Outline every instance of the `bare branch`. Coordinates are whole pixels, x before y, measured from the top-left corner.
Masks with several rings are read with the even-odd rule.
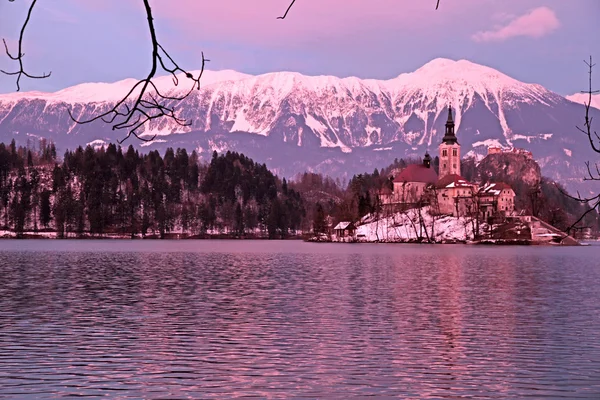
[[[293,6],[295,4],[296,0],[292,0],[292,1],[286,10],[283,16],[277,17],[277,19],[285,19],[289,12]]]
[[[278,19],[285,19],[293,6],[295,4],[296,0],[292,0],[290,4],[286,10],[283,16],[280,16],[276,18]],[[440,0],[437,0],[435,10],[438,10],[440,4]]]
[[[589,227],[585,226],[578,226],[578,225],[586,216],[600,207],[600,196],[596,196],[598,197],[598,199],[594,205],[589,208],[572,224],[566,229],[567,234],[568,233],[572,230],[581,230]]]
[[[22,49],[23,47],[24,34],[31,17],[32,12],[36,4],[37,0],[33,0],[28,10],[25,22],[22,25],[18,42],[18,52],[16,56],[10,52],[5,39],[3,41],[6,53],[10,59],[19,63],[19,70],[12,72],[8,72],[4,70],[0,70],[0,72],[10,76],[17,76],[16,82],[17,92],[20,91],[20,81],[23,76],[32,79],[44,79],[50,77],[51,72],[40,75],[33,75],[25,71],[23,60],[24,54]],[[9,0],[9,2],[14,2],[14,0]]]
[[[584,127],[583,129],[577,126],[577,129],[583,133],[587,136],[589,141],[592,148],[595,152],[600,153],[600,135],[594,131],[592,136],[592,120],[593,118],[589,116],[589,112],[591,105],[592,99],[592,95],[600,92],[599,90],[592,90],[592,77],[593,67],[597,64],[594,64],[592,60],[592,56],[590,56],[589,62],[584,59],[584,63],[588,66],[589,82],[589,86],[587,91],[583,91],[580,93],[588,94],[588,101],[584,103],[585,108]],[[595,140],[598,140],[598,144],[595,143]]]
[[[152,66],[147,76],[134,84],[126,95],[109,110],[105,112],[87,120],[79,120],[74,117],[70,109],[67,109],[72,120],[79,124],[88,124],[98,120],[112,124],[112,130],[128,130],[127,135],[118,142],[122,143],[132,135],[140,140],[147,142],[154,140],[156,135],[148,139],[141,136],[139,130],[149,122],[163,117],[171,119],[178,125],[186,127],[192,124],[177,116],[174,109],[165,105],[163,101],[181,101],[188,97],[194,89],[200,89],[200,80],[203,74],[207,60],[202,52],[201,70],[196,78],[192,73],[180,67],[177,63],[158,41],[155,29],[151,6],[148,0],[143,0],[147,17],[152,46]],[[162,71],[171,74],[175,86],[179,86],[179,78],[176,74],[181,73],[186,78],[192,81],[192,87],[181,96],[168,95],[161,92],[153,81],[160,67]]]

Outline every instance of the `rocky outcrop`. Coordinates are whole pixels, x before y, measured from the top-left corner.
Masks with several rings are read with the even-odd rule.
[[[504,182],[514,187],[523,184],[531,188],[538,186],[540,184],[542,176],[540,167],[535,160],[527,158],[525,155],[509,153],[500,153],[496,154],[491,154],[487,156],[478,164],[476,169],[479,181],[483,183],[494,182]]]

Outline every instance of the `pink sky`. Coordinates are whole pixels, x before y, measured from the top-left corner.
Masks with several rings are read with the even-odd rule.
[[[160,41],[183,66],[191,70],[199,68],[201,50],[210,60],[209,69],[231,69],[254,74],[282,70],[292,70],[307,74],[355,75],[364,78],[390,78],[415,69],[434,58],[466,59],[490,66],[523,81],[539,83],[560,93],[569,94],[585,87],[585,72],[582,60],[591,54],[600,59],[600,25],[596,22],[600,11],[600,0],[441,0],[440,9],[435,11],[435,0],[297,0],[286,21],[275,18],[285,12],[290,0],[151,0]],[[40,2],[26,35],[26,63],[36,72],[53,71],[53,79],[25,83],[26,90],[55,90],[84,81],[109,81],[142,75],[148,68],[148,33],[141,0],[53,0],[49,2]],[[0,36],[14,42],[28,2],[8,2],[0,0]],[[0,75],[0,92],[14,91],[14,81]],[[0,56],[0,68],[11,68],[10,60]]]

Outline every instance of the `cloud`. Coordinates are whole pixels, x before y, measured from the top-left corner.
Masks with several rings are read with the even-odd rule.
[[[477,42],[503,41],[512,38],[522,36],[537,38],[543,37],[557,29],[561,25],[555,13],[552,9],[545,7],[540,7],[530,11],[527,14],[514,18],[504,26],[499,26],[492,30],[478,32],[472,36],[472,39]]]

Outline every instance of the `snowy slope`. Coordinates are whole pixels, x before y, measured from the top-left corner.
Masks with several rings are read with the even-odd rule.
[[[581,104],[586,104],[590,103],[589,94],[581,93],[577,93],[572,95],[566,96],[567,99],[574,102]],[[600,109],[600,93],[598,94],[593,94],[592,96],[591,103],[591,107],[595,108]]]
[[[254,76],[231,71],[205,71],[200,89],[181,102],[166,102],[191,123],[192,127],[182,127],[167,119],[153,120],[142,134],[147,137],[157,134],[156,142],[143,144],[145,150],[170,146],[181,146],[198,149],[209,155],[212,150],[233,149],[247,154],[288,176],[307,169],[345,176],[382,167],[397,157],[422,155],[428,147],[435,155],[443,133],[447,106],[454,107],[457,133],[463,154],[481,158],[489,144],[522,147],[532,151],[541,164],[545,174],[566,182],[582,176],[583,161],[593,157],[573,126],[581,122],[583,107],[536,84],[523,83],[489,67],[462,60],[435,59],[415,71],[387,80],[360,79],[355,77],[307,76],[293,72],[277,72]],[[53,93],[13,93],[0,96],[0,140],[7,141],[15,137],[19,140],[39,136],[51,137],[62,149],[101,140],[107,143],[122,138],[124,134],[101,122],[88,125],[77,125],[68,117],[67,108],[71,108],[78,119],[88,119],[109,108],[127,92],[135,81],[125,80],[114,83],[85,83]],[[159,90],[175,95],[189,89],[189,84],[182,80],[179,87],[174,87],[169,76],[156,79]]]

